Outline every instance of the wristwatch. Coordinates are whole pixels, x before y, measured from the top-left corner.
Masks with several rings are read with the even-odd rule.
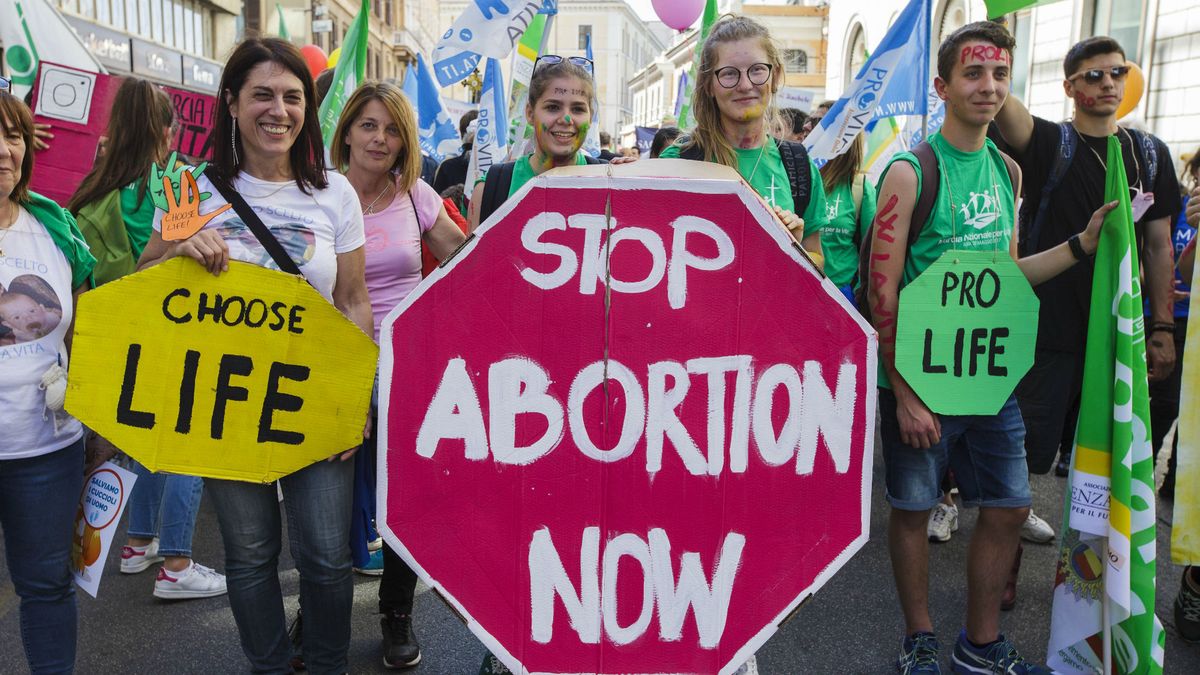
[[[1084,250],[1080,241],[1080,234],[1075,234],[1067,240],[1070,250],[1077,261],[1082,261],[1089,257],[1087,253]]]

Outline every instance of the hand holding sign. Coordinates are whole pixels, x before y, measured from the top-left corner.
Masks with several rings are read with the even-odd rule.
[[[199,232],[214,218],[230,208],[229,203],[208,214],[200,214],[199,209],[203,197],[191,172],[184,171],[182,175],[182,183],[180,192],[177,198],[168,176],[163,177],[163,190],[168,205],[161,222],[161,230],[162,238],[167,241],[174,241],[186,239]]]

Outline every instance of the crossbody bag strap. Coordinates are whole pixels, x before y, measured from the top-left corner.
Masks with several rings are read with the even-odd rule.
[[[247,226],[274,261],[280,270],[287,273],[303,277],[302,272],[280,243],[251,208],[240,194],[214,172],[214,166],[210,165],[205,169],[204,174]]]

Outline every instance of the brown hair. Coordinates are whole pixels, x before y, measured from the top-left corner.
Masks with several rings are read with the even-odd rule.
[[[76,215],[84,206],[99,200],[112,191],[137,183],[139,204],[145,198],[151,166],[165,161],[169,145],[164,133],[174,122],[174,108],[169,96],[155,85],[144,79],[129,77],[124,79],[115,96],[106,131],[107,143],[105,152],[89,172],[68,202],[67,210]]]
[[[1188,161],[1184,164],[1181,183],[1188,189],[1196,187],[1197,183],[1196,176],[1200,169],[1200,148],[1188,159]]]
[[[757,38],[766,52],[768,60],[772,68],[772,95],[775,90],[776,79],[783,76],[784,68],[778,48],[764,25],[748,17],[726,14],[714,23],[702,49],[697,78],[691,102],[691,110],[695,120],[695,127],[681,146],[681,150],[694,146],[700,149],[705,159],[737,169],[737,158],[733,147],[723,135],[721,114],[715,99],[709,92],[714,80],[718,46],[724,43]],[[769,132],[778,128],[776,108],[773,95],[764,115],[764,128]]]
[[[992,21],[980,21],[965,25],[952,33],[939,45],[937,59],[937,74],[943,81],[949,81],[955,64],[959,62],[961,45],[970,41],[983,41],[1008,52],[1010,66],[1013,60],[1013,50],[1016,45],[1015,39],[1003,25]]]
[[[564,59],[560,62],[541,65],[534,71],[529,84],[528,97],[528,105],[533,108],[544,94],[550,83],[555,79],[573,77],[580,79],[584,83],[589,105],[589,114],[596,109],[596,100],[593,76],[581,66]]]
[[[331,157],[338,170],[344,173],[348,169],[350,160],[350,148],[346,141],[351,126],[358,120],[369,101],[380,101],[388,111],[399,130],[403,142],[396,160],[391,170],[399,176],[399,190],[407,193],[421,176],[422,158],[419,144],[418,125],[412,105],[402,92],[401,88],[391,83],[367,81],[360,85],[346,102],[335,132]]]
[[[1069,49],[1063,61],[1064,77],[1068,78],[1075,74],[1082,61],[1104,54],[1117,53],[1124,59],[1126,55],[1120,43],[1108,36],[1094,36],[1078,42]]]
[[[25,148],[21,168],[21,176],[8,198],[19,204],[29,203],[31,197],[28,188],[32,175],[34,163],[33,138],[33,119],[28,107],[20,100],[6,91],[0,91],[0,136],[7,136],[14,129],[21,135]],[[1,137],[0,142],[4,142]]]
[[[859,172],[862,163],[865,145],[864,134],[860,133],[850,145],[847,151],[824,164],[819,170],[826,192],[830,192],[839,185],[851,183]]]
[[[250,37],[236,47],[226,63],[222,74],[212,135],[214,142],[212,166],[221,177],[231,181],[240,169],[240,163],[235,160],[234,143],[238,143],[228,100],[239,95],[251,70],[263,61],[275,63],[298,78],[303,89],[305,113],[301,132],[289,151],[290,167],[300,191],[309,193],[311,188],[324,190],[327,186],[325,152],[319,124],[314,83],[301,54],[295,46],[281,39],[269,37]],[[234,139],[231,144],[225,139]]]

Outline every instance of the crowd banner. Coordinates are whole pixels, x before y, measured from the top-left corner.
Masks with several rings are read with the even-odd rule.
[[[547,3],[542,0],[477,0],[466,4],[464,10],[436,44],[432,57],[433,72],[440,87],[448,87],[462,80],[472,73],[483,58],[506,58],[533,20],[542,13]]]
[[[646,159],[650,152],[654,137],[658,131],[658,127],[651,127],[635,126],[635,138],[636,146],[641,157]]]
[[[370,5],[368,0],[362,0],[359,11],[346,33],[343,42],[342,53],[334,69],[333,80],[326,96],[321,103],[318,113],[324,145],[327,151],[332,147],[334,134],[343,109],[349,98],[365,78],[368,53],[368,49]]]
[[[814,98],[815,93],[811,90],[795,87],[789,87],[785,86],[780,88],[776,95],[776,104],[779,109],[788,108],[798,109],[802,112],[807,113],[813,109]]]
[[[697,70],[701,61],[703,46],[710,32],[712,25],[717,21],[718,13],[716,0],[707,0],[702,17],[700,33],[697,39],[691,66],[684,76],[682,101],[677,114],[679,128],[686,131],[692,128],[695,124],[695,119],[690,109],[692,98],[697,77]]]
[[[213,144],[212,130],[214,126],[217,100],[211,95],[165,86],[163,88],[171,98],[175,110],[178,129],[171,146],[172,150],[193,159],[211,160],[212,156]]]
[[[929,56],[930,0],[911,0],[892,25],[874,53],[870,55],[854,79],[806,140],[805,144],[814,160],[829,160],[845,152],[857,136],[875,119],[900,115],[924,115],[927,111],[926,91],[929,85]]]
[[[507,159],[511,160],[524,155],[532,132],[525,115],[525,109],[528,102],[528,90],[536,60],[539,54],[548,24],[553,23],[553,17],[538,15],[533,20],[519,41],[513,56],[511,71],[512,75],[508,109],[509,131],[507,138],[509,142]]]
[[[86,477],[80,497],[72,532],[71,571],[77,585],[95,599],[97,595],[105,564],[123,513],[137,478],[135,474],[111,462],[105,462]]]
[[[440,163],[445,158],[454,154],[462,144],[457,129],[457,120],[451,120],[442,102],[440,92],[427,66],[423,56],[418,53],[416,67],[417,100],[416,104],[419,132],[419,142],[424,153]]]
[[[488,219],[462,251],[433,273],[384,319],[381,340],[379,514],[386,542],[454,607],[489,651],[515,673],[732,673],[745,663],[799,605],[834,575],[868,540],[877,345],[874,331],[833,284],[822,276],[760,198],[729,167],[681,160],[557,169],[535,177]]]
[[[931,411],[946,415],[996,415],[1010,398],[1018,383],[1033,365],[1038,323],[1039,300],[1007,248],[991,251],[948,250],[900,292],[895,355],[896,368]]]
[[[190,258],[176,258],[92,290],[79,298],[67,395],[67,411],[150,470],[265,483],[360,444],[374,380],[377,349],[372,340],[299,277],[247,263],[232,261],[227,272],[215,277]]]
[[[46,0],[6,0],[0,3],[0,41],[4,48],[4,61],[12,80],[12,94],[21,99],[33,88],[42,60],[51,56],[56,63],[89,73],[106,73],[107,71],[91,53],[54,7]]]
[[[1064,510],[1063,527],[1053,598],[1047,664],[1057,672],[1067,674],[1157,675],[1162,672],[1166,635],[1155,613],[1156,518],[1142,296],[1128,184],[1118,138],[1109,136],[1105,200],[1121,202],[1106,218],[1095,259],[1079,418]]]
[[[1185,343],[1185,350],[1181,356],[1182,380],[1177,434],[1176,484],[1182,486],[1200,486],[1200,338]],[[1173,563],[1181,565],[1200,565],[1200,489],[1182,489],[1175,492],[1171,539],[1171,555]],[[1200,336],[1200,302],[1194,293],[1190,299],[1187,331],[1189,336]],[[1200,279],[1200,265],[1193,270],[1193,279]]]
[[[505,116],[505,95],[502,75],[498,59],[488,58],[482,89],[474,141],[465,182],[468,193],[472,190],[477,177],[485,175],[494,164],[503,162],[507,152],[507,144],[508,125]]]

